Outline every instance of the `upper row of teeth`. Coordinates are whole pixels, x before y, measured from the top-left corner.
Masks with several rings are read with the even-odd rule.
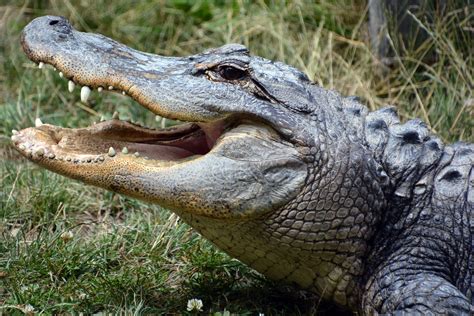
[[[91,88],[87,86],[82,86],[80,95],[82,103],[87,103],[89,97],[91,93]],[[72,93],[74,90],[76,85],[72,80],[68,80],[68,91]],[[44,62],[39,62],[38,67],[39,69],[43,69],[45,65]],[[104,88],[100,86],[97,89],[98,92],[102,92]],[[113,90],[115,89],[112,85],[108,86],[108,90]],[[59,72],[59,75],[62,79],[65,75],[61,72]],[[120,92],[124,95],[126,95],[125,91]],[[54,68],[55,72],[58,69]]]
[[[82,86],[80,95],[82,103],[87,103],[88,99],[89,98],[91,93],[91,89],[87,86]],[[157,115],[156,117],[156,121],[161,123],[161,128],[165,128],[166,126],[166,118]],[[68,80],[68,91],[72,93],[74,90],[76,85],[72,80]],[[40,61],[38,65],[39,69],[43,69],[45,65],[45,63]],[[100,86],[96,89],[99,93],[103,91],[103,87]],[[113,117],[111,118],[118,119],[118,114],[119,113],[115,112]],[[115,89],[113,86],[108,86],[108,90],[111,91]],[[37,127],[42,126],[42,122],[40,125],[37,121],[35,125]],[[62,72],[59,72],[59,75],[62,79],[64,76]],[[105,117],[101,117],[100,121],[105,121]],[[124,95],[126,95],[125,91],[120,92]],[[58,70],[54,68],[52,68],[56,71]],[[36,119],[39,120],[39,118]]]

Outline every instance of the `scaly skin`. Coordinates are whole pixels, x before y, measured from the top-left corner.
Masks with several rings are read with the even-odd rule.
[[[15,147],[29,159],[55,172],[101,187],[165,206],[173,211],[222,250],[272,279],[293,283],[349,309],[367,314],[432,313],[466,315],[474,312],[472,290],[474,214],[474,145],[460,143],[445,147],[440,140],[430,134],[422,122],[414,120],[401,125],[392,107],[370,113],[358,101],[321,88],[310,82],[304,74],[289,66],[250,55],[244,46],[233,44],[188,57],[165,57],[138,52],[103,36],[76,32],[64,18],[48,16],[33,20],[24,30],[21,43],[30,60],[53,65],[77,85],[122,91],[155,114],[188,122],[180,127],[161,130],[149,129],[115,119],[80,129],[68,129],[46,124],[16,132],[12,137]],[[83,88],[84,102],[89,89]]]

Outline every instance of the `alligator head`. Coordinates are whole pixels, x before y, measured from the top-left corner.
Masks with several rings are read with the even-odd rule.
[[[158,203],[171,209],[222,218],[244,217],[267,211],[282,205],[296,195],[305,178],[306,170],[296,146],[286,139],[296,127],[283,108],[275,107],[273,98],[265,89],[269,78],[268,74],[291,70],[249,56],[246,48],[240,45],[229,45],[190,57],[165,57],[139,52],[100,35],[77,32],[64,18],[49,16],[36,19],[25,28],[21,41],[28,58],[38,63],[54,65],[70,82],[70,87],[82,86],[81,97],[85,102],[90,90],[97,89],[124,93],[155,114],[189,123],[161,130],[145,127],[115,119],[98,123],[87,128],[67,129],[46,124],[26,130],[16,137],[18,148],[32,160],[51,170],[88,183],[145,200]],[[266,67],[266,72],[254,71]],[[291,75],[296,76],[298,72],[292,70]]]
[[[137,51],[101,35],[77,32],[63,17],[46,16],[33,20],[25,29],[20,40],[29,59],[41,65],[50,64],[69,80],[70,89],[79,84],[84,102],[92,89],[124,93],[155,114],[167,118],[185,121],[184,125],[162,129],[148,128],[116,119],[105,121],[88,127],[73,129],[43,124],[14,133],[12,140],[17,150],[30,160],[57,173],[97,186],[164,206],[176,212],[187,222],[223,250],[271,278],[294,282],[342,305],[354,307],[359,301],[357,279],[363,272],[362,258],[366,255],[384,200],[380,185],[386,176],[381,172],[364,142],[363,123],[367,110],[354,100],[316,86],[303,73],[285,64],[250,55],[244,46],[232,44],[187,57],[164,57]]]

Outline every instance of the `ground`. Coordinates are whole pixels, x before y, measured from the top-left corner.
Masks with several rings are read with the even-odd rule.
[[[367,36],[367,11],[365,2],[360,0],[308,1],[232,1],[230,5],[223,1],[137,1],[131,6],[127,0],[113,1],[11,1],[0,5],[0,177],[0,313],[19,314],[23,312],[68,313],[131,312],[138,313],[169,313],[186,314],[186,302],[193,298],[202,299],[205,313],[274,314],[297,314],[324,313],[329,308],[312,295],[270,282],[237,261],[220,252],[166,210],[64,178],[33,165],[14,152],[10,144],[11,130],[31,126],[37,116],[47,123],[73,127],[84,126],[118,111],[123,119],[132,119],[152,126],[162,123],[128,98],[118,95],[93,93],[87,105],[80,102],[79,91],[68,93],[66,81],[50,68],[41,71],[23,55],[19,42],[20,30],[34,17],[47,14],[66,16],[80,30],[102,33],[137,49],[165,55],[186,55],[231,42],[244,43],[255,54],[288,63],[305,71],[312,80],[327,88],[339,90],[346,95],[357,95],[372,110],[387,104],[396,104],[403,119],[420,117],[446,141],[474,141],[473,57],[468,52],[473,46],[473,10],[460,7],[435,22],[418,21],[429,30],[430,41],[416,52],[400,50],[400,63],[390,70],[382,70],[371,54]],[[426,66],[419,61],[428,48],[437,51],[437,61]]]

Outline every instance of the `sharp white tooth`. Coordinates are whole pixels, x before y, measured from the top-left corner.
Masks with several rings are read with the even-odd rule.
[[[14,129],[12,131],[12,135],[14,135],[18,134],[18,131]]]
[[[155,117],[155,121],[158,122],[160,122],[162,118],[161,117],[161,116],[156,115]]]
[[[39,117],[35,119],[35,127],[39,127],[43,125],[43,124],[40,118]]]
[[[54,69],[52,70],[57,71],[57,68],[55,67],[52,68]]]
[[[108,156],[113,157],[117,154],[116,153],[113,147],[110,147],[108,151]]]
[[[99,93],[103,91],[103,87],[98,87],[98,89],[97,89]]]
[[[102,122],[106,120],[104,116],[101,116],[100,118],[100,122]]]
[[[127,147],[123,147],[122,152],[124,154],[128,154],[128,148]]]
[[[122,95],[126,95],[126,92],[124,91],[122,91]]]
[[[81,89],[81,100],[83,103],[87,103],[87,101],[90,95],[91,89],[89,87],[85,86],[84,85]]]
[[[119,119],[119,113],[116,111],[115,111],[112,116],[112,119]]]
[[[166,118],[163,117],[161,123],[161,128],[165,128],[166,126]]]
[[[113,90],[115,88],[113,86],[109,86],[108,89],[109,90]]]
[[[134,155],[135,157],[139,157],[139,153],[137,152],[135,152]]]
[[[61,72],[59,72],[59,77],[63,78],[63,73]]]
[[[38,67],[39,69],[43,69],[44,65],[44,63],[43,62],[39,62]]]
[[[74,82],[70,80],[68,83],[68,90],[69,92],[73,92],[74,88],[75,88],[75,84]]]

